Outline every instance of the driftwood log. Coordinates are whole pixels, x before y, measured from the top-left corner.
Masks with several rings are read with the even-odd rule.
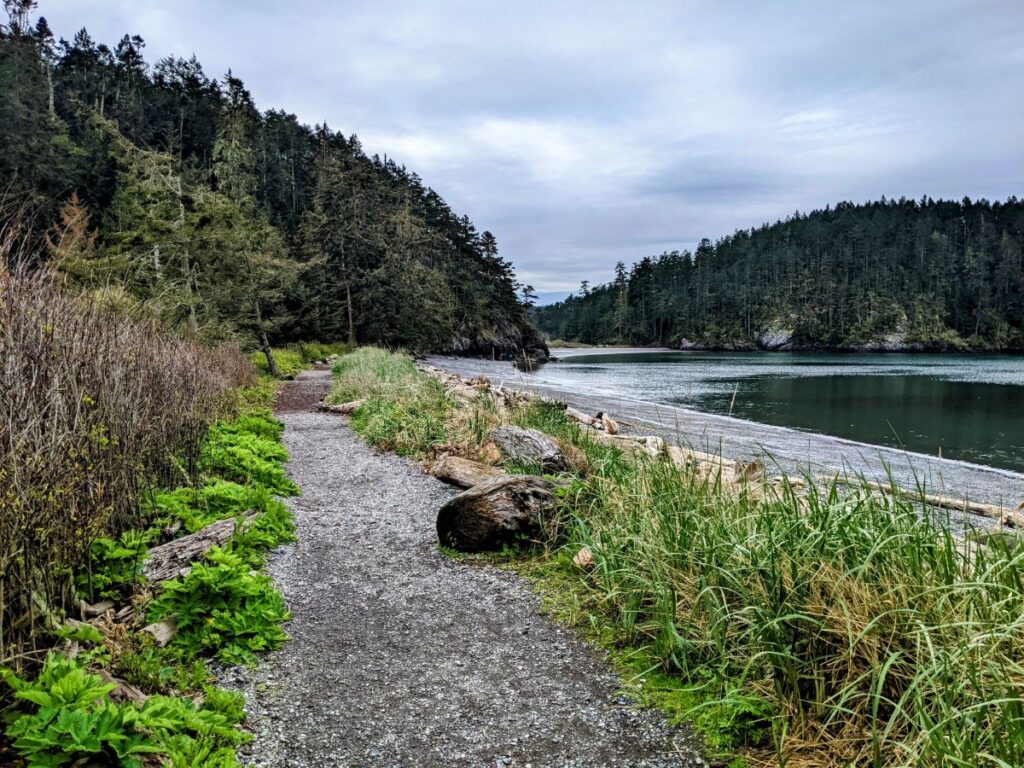
[[[965,498],[958,498],[929,494],[923,494],[919,491],[890,486],[886,484],[857,479],[851,480],[829,476],[822,476],[824,482],[836,482],[853,487],[862,486],[887,494],[893,493],[908,500],[923,502],[929,506],[978,515],[996,520],[1002,525],[1018,529],[1024,529],[1024,503],[1016,510],[1007,507],[971,501]]]
[[[584,434],[594,441],[617,448],[629,455],[639,455],[646,454],[654,459],[665,452],[665,443],[663,439],[657,436],[644,436],[616,435],[610,434],[601,429],[591,427],[584,430]]]
[[[760,481],[764,478],[764,467],[762,462],[756,460],[750,462],[736,461],[725,459],[718,455],[698,451],[669,444],[666,450],[670,461],[681,471],[697,470],[699,474],[710,479],[716,479],[727,484],[742,484]]]
[[[365,404],[366,399],[357,400],[341,404],[331,404],[321,403],[318,410],[345,415],[350,415],[360,407]]]
[[[565,412],[568,417],[578,422],[587,426],[594,425],[595,418],[577,409],[566,405]]]
[[[538,430],[527,429],[511,426],[503,426],[490,430],[490,438],[508,459],[522,464],[539,466],[543,471],[550,472],[566,471],[571,467],[568,459],[553,439]]]
[[[105,683],[112,684],[116,686],[109,694],[110,698],[116,702],[130,702],[140,704],[145,703],[149,697],[137,687],[125,681],[115,677],[108,671],[104,669],[99,669],[98,674]]]
[[[213,547],[225,544],[235,533],[239,525],[243,528],[247,527],[255,517],[255,513],[248,513],[240,523],[234,518],[217,521],[197,532],[151,549],[143,568],[143,573],[150,583],[156,584],[171,579],[187,575],[191,569],[191,564],[202,557]]]
[[[430,474],[447,483],[463,488],[470,488],[497,477],[508,476],[503,470],[482,463],[451,455],[445,455],[438,459],[430,468]]]
[[[566,406],[565,412],[568,417],[586,426],[605,431],[608,435],[617,435],[620,430],[619,423],[603,412],[599,412],[596,416],[591,416],[570,406]]]
[[[555,497],[550,483],[535,476],[510,476],[490,480],[461,493],[441,507],[437,521],[437,531],[441,543],[464,552],[475,552],[499,549],[506,544],[514,544],[523,537],[534,538],[543,534],[551,523],[550,516],[554,508]]]

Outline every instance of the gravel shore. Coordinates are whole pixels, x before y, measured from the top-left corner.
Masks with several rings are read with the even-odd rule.
[[[435,512],[455,491],[426,475],[410,460],[375,453],[336,415],[309,410],[329,386],[329,372],[314,371],[285,386],[279,415],[286,424],[285,442],[292,456],[288,471],[302,489],[302,496],[289,502],[297,516],[298,542],[279,550],[268,567],[294,614],[286,647],[255,669],[230,670],[226,681],[246,690],[253,742],[244,758],[252,766],[581,766],[700,766],[699,742],[687,728],[669,728],[657,713],[633,708],[617,694],[617,680],[603,655],[539,615],[539,600],[515,574],[460,564],[443,556],[436,547]]]

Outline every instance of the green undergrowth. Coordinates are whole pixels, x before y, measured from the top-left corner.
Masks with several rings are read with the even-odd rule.
[[[273,349],[272,353],[280,373],[285,377],[293,377],[313,363],[347,353],[350,349],[348,345],[340,343],[329,343],[303,342]],[[258,350],[250,353],[250,360],[257,368],[261,374],[269,376],[269,365],[263,352]]]
[[[263,378],[258,385],[238,392],[233,416],[211,426],[194,476],[181,488],[152,490],[142,511],[149,527],[125,532],[117,539],[101,538],[92,543],[90,567],[75,578],[81,598],[89,602],[108,600],[118,606],[129,599],[145,601],[152,592],[142,573],[149,548],[223,520],[234,520],[235,533],[222,548],[215,548],[185,576],[164,582],[143,607],[147,622],[172,621],[177,631],[170,643],[160,648],[148,633],[127,630],[106,634],[89,624],[66,624],[59,634],[66,650],[50,652],[34,680],[1,671],[13,703],[3,714],[7,737],[28,767],[96,765],[235,768],[238,764],[235,748],[250,738],[239,726],[244,717],[242,696],[214,687],[208,660],[229,664],[253,664],[262,652],[280,647],[287,638],[281,625],[290,617],[269,576],[259,572],[268,551],[295,538],[292,514],[280,497],[299,493],[283,471],[288,454],[281,443],[283,428],[270,409],[276,395],[276,384]],[[117,688],[99,675],[104,671],[150,695],[142,705],[110,696]]]
[[[231,768],[238,765],[235,748],[251,738],[238,727],[244,716],[242,696],[208,686],[202,705],[184,697],[153,695],[140,705],[129,702],[116,702],[109,697],[116,687],[88,669],[85,660],[51,652],[36,679],[29,681],[5,671],[3,681],[13,690],[16,701],[31,710],[14,718],[6,732],[28,766],[51,767],[57,766],[112,765],[141,768],[158,755],[164,765],[183,768]]]
[[[172,618],[178,631],[173,642],[178,650],[186,656],[209,655],[228,664],[254,663],[257,653],[280,647],[286,638],[281,625],[289,616],[280,593],[275,589],[269,576],[252,573],[251,564],[241,555],[215,548],[204,563],[197,563],[186,577],[169,581],[149,606],[148,617],[152,622]]]
[[[368,440],[379,447],[407,456],[417,456],[427,453],[433,447],[445,443],[449,436],[445,420],[455,406],[443,386],[419,373],[410,359],[374,348],[363,348],[341,358],[334,366],[335,383],[327,401],[333,403],[343,403],[359,399],[367,400],[354,414],[352,420],[354,428]]]
[[[435,402],[415,394],[419,407],[410,421],[436,420],[444,437],[406,441],[405,453],[423,458],[439,443],[470,458],[479,454],[489,426],[502,422],[540,429],[559,440],[572,466],[559,479],[559,536],[506,552],[467,558],[517,570],[532,579],[550,613],[607,649],[631,697],[696,725],[712,755],[753,765],[1012,766],[1024,764],[1024,591],[1024,549],[999,536],[969,545],[930,521],[919,503],[839,483],[772,484],[744,490],[724,488],[716,478],[678,469],[664,458],[628,457],[615,448],[592,442],[556,405],[538,402],[501,409],[489,397]],[[370,441],[387,448],[390,436],[406,434],[407,392],[433,388],[407,359],[362,351],[342,359],[336,369],[338,400],[370,399],[353,416],[353,425]],[[362,412],[372,404],[372,414],[392,414],[384,431]],[[593,558],[587,571],[571,561],[585,547]]]

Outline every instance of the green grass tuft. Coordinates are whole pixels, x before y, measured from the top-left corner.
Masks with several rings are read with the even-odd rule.
[[[371,443],[383,449],[410,456],[425,455],[433,447],[445,443],[449,436],[445,421],[454,406],[443,386],[419,373],[410,359],[375,348],[362,348],[343,357],[334,367],[335,380],[328,402],[341,403],[362,399],[367,400],[353,415],[352,426]]]

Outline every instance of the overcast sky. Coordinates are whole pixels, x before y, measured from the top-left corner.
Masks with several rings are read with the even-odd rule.
[[[212,77],[231,69],[246,82],[261,108],[278,107],[360,137],[366,149],[403,162],[478,226],[495,232],[503,254],[545,298],[563,295],[584,280],[607,282],[614,263],[693,246],[699,241],[845,199],[860,201],[881,197],[1024,197],[1024,0],[885,0],[782,2],[444,1],[290,2],[191,0],[41,0],[39,9],[59,35],[69,37],[84,24],[98,41],[113,43],[126,31],[145,37],[147,60],[195,53]]]

